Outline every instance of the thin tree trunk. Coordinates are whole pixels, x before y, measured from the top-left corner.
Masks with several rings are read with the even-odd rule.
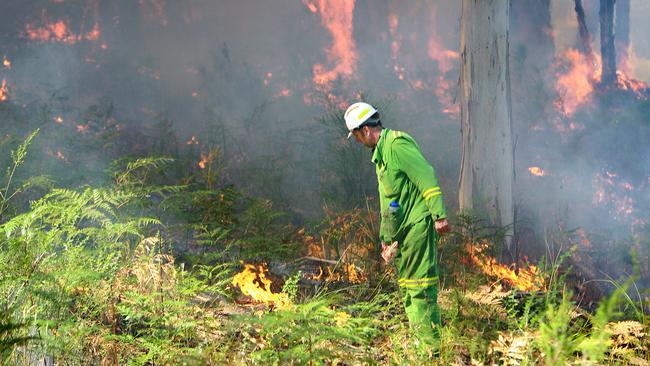
[[[614,41],[614,8],[615,0],[600,0],[600,8],[599,12],[600,24],[601,55],[602,61],[601,87],[606,88],[615,86],[617,78],[616,75],[616,55]]]
[[[579,29],[580,47],[583,53],[587,58],[588,64],[593,67],[595,63],[594,60],[593,50],[591,44],[592,42],[590,34],[587,26],[585,12],[582,4],[582,0],[575,0],[575,8],[578,25]]]
[[[617,53],[617,65],[619,69],[629,73],[629,57],[630,35],[630,0],[617,0],[615,12],[615,45]]]
[[[459,194],[459,203],[461,210],[468,210],[487,215],[493,224],[500,226],[512,225],[514,221],[513,185],[514,179],[514,160],[511,119],[509,65],[509,0],[463,0],[461,20],[461,72],[460,76],[461,90],[461,119],[462,153]],[[507,239],[508,250],[511,241]]]

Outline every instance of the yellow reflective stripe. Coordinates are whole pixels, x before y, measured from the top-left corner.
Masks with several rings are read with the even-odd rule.
[[[406,288],[422,288],[437,285],[438,281],[438,277],[430,277],[432,278],[412,279],[399,279],[399,286]]]
[[[423,197],[425,197],[431,193],[433,193],[441,190],[439,186],[437,186],[426,190],[423,194]]]
[[[425,283],[409,284],[401,284],[400,286],[404,288],[424,288],[433,286],[437,285],[437,282],[433,282],[429,283]]]
[[[443,193],[439,191],[434,193],[429,195],[430,196],[425,197],[425,201],[426,201],[435,196],[441,195]]]
[[[402,278],[397,281],[400,283],[411,283],[424,282],[437,281],[438,279],[437,275],[436,277],[424,278],[412,279]]]
[[[358,120],[361,120],[370,110],[370,108],[366,108],[365,110],[358,115]]]

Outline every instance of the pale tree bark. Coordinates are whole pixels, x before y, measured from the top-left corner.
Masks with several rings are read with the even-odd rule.
[[[459,194],[459,203],[461,210],[470,210],[487,216],[494,225],[503,226],[514,224],[513,184],[514,180],[514,160],[511,117],[509,67],[509,0],[463,0],[461,19],[461,63],[460,86],[462,153]],[[509,250],[511,241],[507,239],[506,243]]]

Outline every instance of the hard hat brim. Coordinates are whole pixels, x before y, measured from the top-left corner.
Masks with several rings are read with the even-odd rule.
[[[351,133],[350,131],[347,136],[348,141],[353,135],[352,131]]]

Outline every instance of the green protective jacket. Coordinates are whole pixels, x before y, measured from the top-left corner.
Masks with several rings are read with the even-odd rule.
[[[379,188],[381,214],[380,239],[385,242],[391,242],[403,236],[407,229],[430,214],[435,221],[447,217],[442,194],[434,169],[422,154],[420,148],[412,137],[404,132],[382,128],[381,134],[373,153],[372,161],[375,165]],[[389,222],[388,206],[393,201],[398,201],[400,208],[397,222]]]

